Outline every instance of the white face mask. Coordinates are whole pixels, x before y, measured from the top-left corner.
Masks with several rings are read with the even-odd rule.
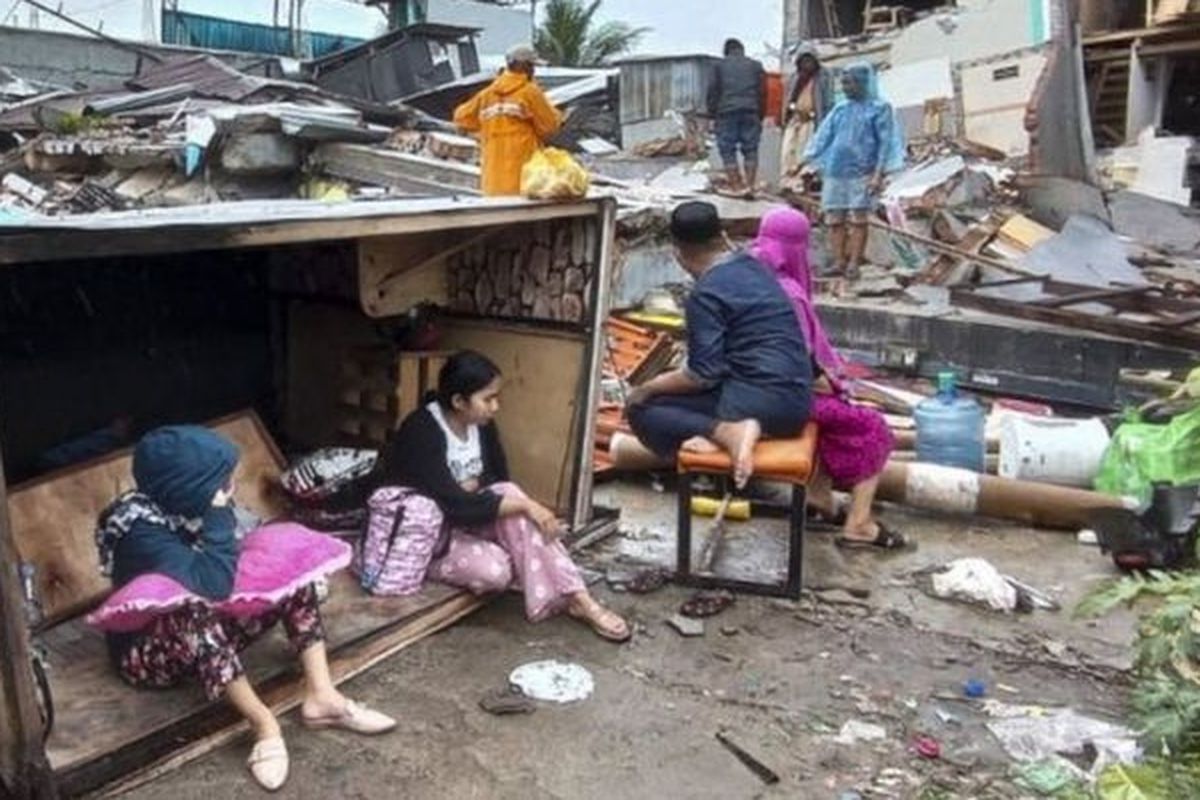
[[[229,505],[232,498],[232,492],[224,489],[219,489],[215,494],[212,503],[213,506],[223,507]]]

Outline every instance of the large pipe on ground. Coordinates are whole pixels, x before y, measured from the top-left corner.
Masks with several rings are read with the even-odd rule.
[[[1087,526],[1089,513],[1098,508],[1125,508],[1121,498],[1085,490],[979,474],[972,471],[930,464],[889,462],[881,477],[878,493],[879,499],[928,510],[994,517],[1041,527],[1076,531]]]

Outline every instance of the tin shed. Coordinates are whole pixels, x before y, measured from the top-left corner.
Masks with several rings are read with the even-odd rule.
[[[97,512],[130,483],[128,449],[39,475],[36,454],[71,431],[85,431],[129,407],[142,429],[169,422],[205,422],[238,444],[243,456],[237,480],[246,505],[266,518],[286,512],[275,489],[284,451],[385,435],[430,376],[426,351],[410,352],[397,345],[399,325],[421,306],[437,331],[439,351],[470,346],[498,362],[507,379],[499,425],[515,476],[532,495],[563,512],[577,532],[593,526],[591,454],[616,205],[609,199],[547,205],[518,200],[451,197],[333,204],[304,201],[254,202],[4,222],[0,229],[0,282],[5,284],[2,423],[4,463],[29,479],[6,486],[0,536],[0,781],[18,797],[132,785],[217,746],[242,730],[225,706],[206,703],[197,687],[144,693],[126,687],[110,669],[102,636],[82,619],[110,590],[98,573],[91,533]],[[411,598],[365,596],[348,574],[331,581],[331,597],[324,607],[335,677],[343,681],[478,607],[477,598],[436,584]],[[249,650],[250,671],[267,701],[281,712],[298,702],[297,677],[268,641]],[[57,720],[45,742],[29,657],[31,643],[45,653]],[[399,377],[374,395],[347,366],[365,353],[400,364]],[[44,615],[40,623],[26,618],[18,564],[32,565]]]

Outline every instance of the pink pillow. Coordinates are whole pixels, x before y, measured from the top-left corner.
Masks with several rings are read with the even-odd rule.
[[[210,605],[221,612],[240,617],[253,616],[267,610],[300,588],[348,566],[352,555],[351,546],[336,538],[315,532],[294,523],[275,523],[257,529],[246,535],[242,542],[232,594],[225,600],[213,603],[190,592],[173,579],[159,574],[145,574],[131,581],[113,594],[86,618],[89,624],[107,632],[132,632],[142,629],[160,615],[191,603]]]

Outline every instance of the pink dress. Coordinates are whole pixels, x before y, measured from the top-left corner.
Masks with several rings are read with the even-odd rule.
[[[812,276],[808,262],[810,223],[804,214],[793,208],[775,208],[764,216],[751,252],[760,262],[772,269],[782,289],[792,302],[801,329],[815,364],[828,379],[835,394],[814,394],[810,416],[819,426],[818,455],[820,464],[837,488],[845,489],[881,473],[895,442],[884,417],[875,410],[853,404],[840,379],[845,362],[829,340],[814,307]]]

